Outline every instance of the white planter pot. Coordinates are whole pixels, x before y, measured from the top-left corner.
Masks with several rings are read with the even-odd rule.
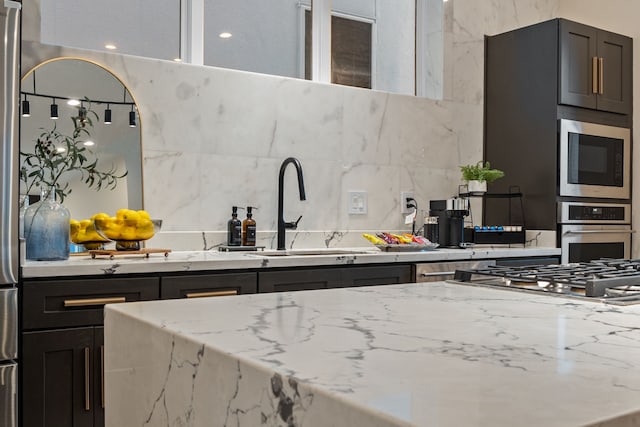
[[[487,183],[486,181],[482,181],[472,180],[473,181],[468,181],[468,192],[472,194],[481,194],[486,193],[487,189]]]

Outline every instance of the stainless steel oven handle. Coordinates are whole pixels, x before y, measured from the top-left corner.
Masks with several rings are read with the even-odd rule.
[[[455,273],[455,271],[437,271],[439,272],[435,272],[421,273],[420,276],[423,277],[430,277],[448,275],[454,275]]]
[[[574,230],[564,231],[563,235],[574,234],[626,234],[630,234],[635,233],[635,230],[579,230],[581,231]]]

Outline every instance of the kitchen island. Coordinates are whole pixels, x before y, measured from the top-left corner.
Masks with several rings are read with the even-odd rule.
[[[326,426],[508,426],[519,425],[570,426],[593,425],[630,426],[640,424],[640,370],[635,368],[640,357],[640,306],[617,307],[550,296],[440,282],[429,284],[410,284],[240,296],[107,305],[105,312],[105,369],[106,426]]]

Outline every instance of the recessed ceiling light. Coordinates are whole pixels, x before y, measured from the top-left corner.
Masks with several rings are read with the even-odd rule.
[[[70,106],[77,106],[81,104],[79,100],[73,99],[71,99],[67,101],[67,104]]]
[[[90,140],[88,140],[83,143],[84,146],[94,146],[95,144],[96,143]]]
[[[219,34],[219,37],[224,39],[229,38],[233,37],[232,36],[232,34],[228,32],[223,32]]]
[[[116,45],[109,43],[108,43],[104,46],[106,49],[113,50],[117,49]]]
[[[174,61],[177,62],[182,62],[182,59],[180,58],[174,58]]]
[[[64,147],[57,147],[56,150],[58,153],[62,153],[66,151],[66,148]]]

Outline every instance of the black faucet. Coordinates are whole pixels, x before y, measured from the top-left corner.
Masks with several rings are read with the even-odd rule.
[[[302,216],[301,216],[294,222],[287,222],[284,220],[283,207],[283,202],[284,174],[287,167],[291,163],[295,166],[297,173],[300,200],[306,200],[302,168],[298,159],[290,157],[283,161],[279,173],[278,192],[277,243],[277,250],[285,250],[285,228],[295,229]]]

